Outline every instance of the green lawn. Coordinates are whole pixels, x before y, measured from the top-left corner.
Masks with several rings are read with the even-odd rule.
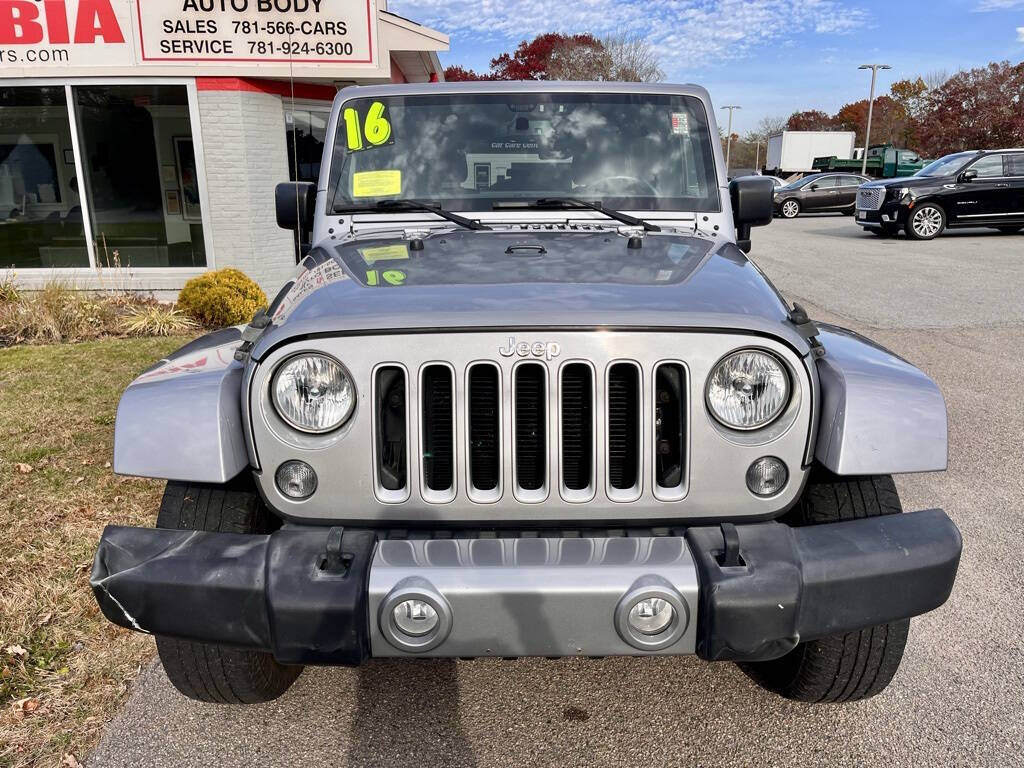
[[[78,344],[0,348],[0,766],[57,765],[67,753],[81,758],[94,743],[104,723],[116,713],[143,661],[154,653],[151,638],[111,626],[100,614],[87,582],[95,545],[106,524],[153,525],[162,487],[160,482],[114,476],[111,467],[115,407],[122,390],[138,373],[189,339],[173,338],[111,339]]]

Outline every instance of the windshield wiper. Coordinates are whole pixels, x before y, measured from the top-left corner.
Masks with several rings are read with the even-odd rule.
[[[518,203],[513,201],[495,203],[493,208],[510,208],[523,206],[533,208],[577,208],[594,210],[622,223],[632,226],[641,226],[646,231],[656,232],[662,229],[656,225],[613,209],[606,209],[601,204],[574,197],[544,197],[536,200],[523,203]]]
[[[417,211],[430,212],[467,229],[476,230],[490,230],[491,228],[476,220],[472,220],[446,210],[439,205],[410,199],[387,199],[364,205],[334,205],[332,213],[380,212],[401,211]]]

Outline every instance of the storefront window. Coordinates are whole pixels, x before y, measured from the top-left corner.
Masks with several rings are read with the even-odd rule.
[[[206,265],[198,177],[185,85],[112,85],[74,87],[87,199],[97,265],[131,267],[196,267]]]
[[[330,110],[329,105],[322,109],[306,108],[296,108],[286,112],[286,134],[290,180],[316,182],[318,179]]]
[[[67,267],[88,267],[89,263],[69,119],[64,86],[0,88],[0,268]]]

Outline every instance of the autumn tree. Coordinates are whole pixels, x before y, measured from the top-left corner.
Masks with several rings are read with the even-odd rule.
[[[792,131],[812,131],[835,130],[836,126],[834,118],[820,110],[805,110],[807,111],[795,112],[788,118],[785,129]]]
[[[531,41],[522,41],[513,52],[502,53],[491,60],[489,72],[481,73],[458,66],[451,66],[445,69],[445,79],[449,81],[484,80],[604,80],[635,82],[652,82],[664,79],[664,73],[659,66],[656,55],[646,39],[627,33],[616,34],[600,39],[588,34],[566,35],[555,33],[546,33],[538,36]]]
[[[1006,61],[991,63],[985,67],[958,72],[928,94],[926,110],[920,122],[920,150],[924,155],[932,157],[967,149],[989,149],[1024,145],[1024,61],[1015,65]]]
[[[503,53],[491,60],[491,73],[496,80],[551,80],[549,69],[554,51],[558,48],[570,45],[583,48],[600,48],[602,43],[589,34],[565,35],[557,33],[549,33],[536,36],[532,41],[522,41],[512,53]]]
[[[478,73],[471,69],[467,69],[457,65],[452,65],[444,69],[444,79],[449,82],[492,80],[495,78],[489,73]]]
[[[883,94],[875,99],[873,108],[870,140],[872,144],[892,143],[898,145],[902,144],[907,118],[906,110],[894,99]],[[833,118],[838,129],[856,132],[855,144],[864,147],[869,105],[867,99],[844,105]]]

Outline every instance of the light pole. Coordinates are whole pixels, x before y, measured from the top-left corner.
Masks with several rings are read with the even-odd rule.
[[[872,71],[868,113],[864,147],[862,157],[862,175],[866,174],[867,151],[870,144],[870,135],[877,70],[891,70],[891,65],[881,64],[865,64],[859,66],[858,69],[863,70],[869,69]]]
[[[731,128],[733,111],[742,107],[735,105],[729,105],[721,107],[721,109],[729,110],[727,134],[726,168],[726,173],[728,177],[729,170],[731,149],[731,140],[732,132]]]

